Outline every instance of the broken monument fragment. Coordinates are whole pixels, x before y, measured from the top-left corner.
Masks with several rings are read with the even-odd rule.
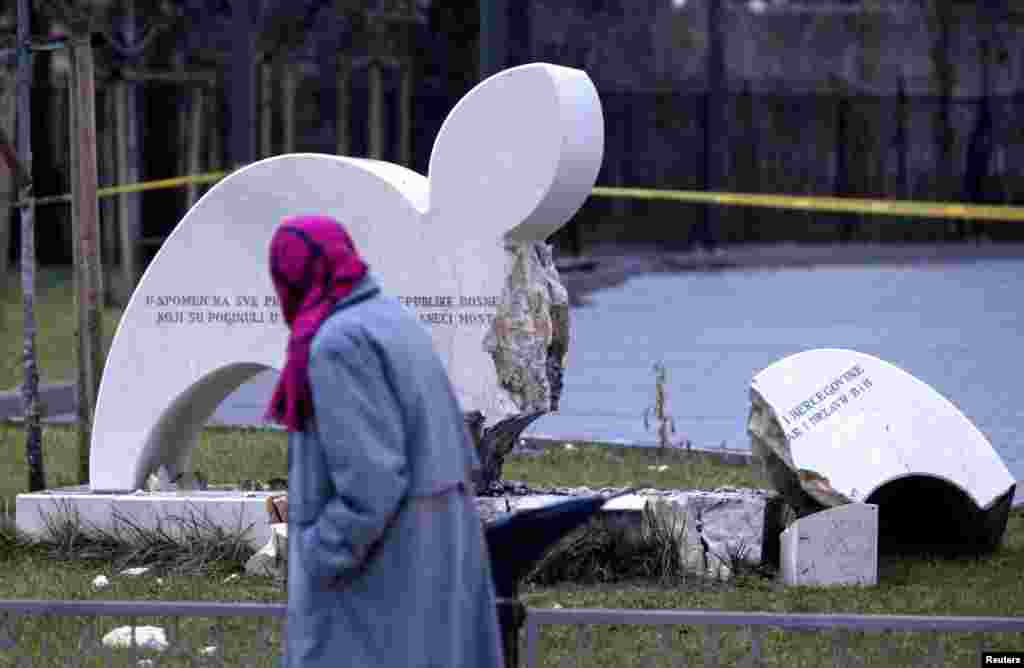
[[[755,374],[751,387],[751,409],[748,424],[754,454],[761,460],[771,483],[801,517],[829,507],[859,502],[879,505],[879,544],[882,551],[986,552],[997,548],[1004,533],[1016,480],[983,434],[950,402],[929,385],[883,360],[851,350],[819,349],[792,355]]]

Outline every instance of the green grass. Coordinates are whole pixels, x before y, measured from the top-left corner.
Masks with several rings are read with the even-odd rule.
[[[1002,550],[988,557],[952,559],[882,559],[879,586],[872,588],[780,588],[772,579],[746,573],[727,586],[694,579],[661,583],[656,577],[589,583],[525,584],[521,595],[529,607],[660,609],[673,608],[789,612],[1016,616],[1024,595],[1024,512],[1013,512]],[[70,560],[56,558],[57,550],[6,545],[0,532],[0,590],[3,598],[98,600],[285,601],[285,593],[268,579],[244,576],[227,581],[228,573],[239,571],[243,558],[228,559],[200,574],[177,574],[161,569],[140,577],[113,576],[117,569],[140,563],[124,561],[124,554]],[[728,466],[676,451],[665,452],[580,444],[573,451],[554,446],[538,457],[510,457],[503,476],[536,485],[601,486],[647,485],[662,487],[760,486],[758,476],[748,468]],[[203,433],[195,455],[196,467],[208,474],[211,482],[227,484],[245,478],[264,479],[286,473],[285,436],[277,431],[209,429]],[[609,626],[594,627],[595,659],[585,665],[631,666],[658,646],[655,627]],[[822,665],[831,652],[827,635],[789,634],[774,629],[764,636],[764,653],[771,666]],[[21,430],[12,425],[0,426],[0,454],[9,464],[0,477],[3,498],[10,500],[25,484]],[[43,441],[51,474],[71,476],[74,429],[47,425]],[[543,627],[541,638],[542,665],[553,667],[577,647],[573,626]],[[977,666],[975,638],[948,635],[943,641],[948,665]],[[699,666],[701,630],[690,627],[672,627],[670,645]],[[54,619],[47,623],[53,645],[71,650],[83,628],[83,619]],[[910,665],[926,653],[926,637],[914,634],[894,634],[898,665]],[[253,638],[262,621],[226,620],[228,650],[238,657],[240,638]],[[731,665],[747,645],[745,635],[725,629],[721,638],[722,665]],[[206,645],[210,620],[183,620],[181,632],[197,646]],[[878,638],[854,635],[850,645],[858,655],[873,656],[878,652]],[[990,647],[1021,649],[1020,637],[986,636]],[[18,635],[29,646],[41,640],[41,625],[30,627],[26,620]],[[90,581],[100,572],[112,578],[111,588],[96,592]],[[104,619],[101,632],[128,621]],[[657,465],[669,466],[664,472],[648,469]],[[169,622],[140,620],[138,624]]]
[[[37,273],[35,296],[35,315],[37,330],[35,343],[41,383],[73,382],[76,377],[77,361],[76,350],[77,314],[74,297],[71,267],[47,267]],[[0,278],[0,390],[13,389],[23,381],[23,312],[20,276],[13,274]],[[108,350],[122,311],[114,308],[106,308],[103,315],[104,354]]]
[[[657,448],[641,448],[619,447],[577,441],[572,443],[574,449],[566,449],[562,443],[545,447],[543,455],[530,457],[514,457],[506,461],[502,477],[511,480],[523,480],[534,486],[585,486],[593,488],[638,486],[666,489],[691,489],[724,486],[749,487],[764,487],[765,483],[759,472],[745,466],[726,466],[709,457],[674,449],[659,452]],[[666,466],[666,470],[658,471],[659,466]]]

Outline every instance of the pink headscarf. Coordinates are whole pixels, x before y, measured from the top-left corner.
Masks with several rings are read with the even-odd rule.
[[[326,216],[303,216],[285,219],[274,233],[270,245],[270,265],[273,282],[285,321],[290,329],[286,361],[266,414],[267,419],[280,423],[292,431],[304,431],[306,420],[314,413],[308,370],[310,348],[314,336],[337,302],[347,296],[356,284],[367,272],[368,266],[358,254],[348,233],[338,221]]]

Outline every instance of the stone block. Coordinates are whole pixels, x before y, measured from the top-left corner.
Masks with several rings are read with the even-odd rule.
[[[878,505],[855,503],[832,508],[809,515],[797,520],[781,534],[781,579],[788,586],[876,585],[878,565]]]

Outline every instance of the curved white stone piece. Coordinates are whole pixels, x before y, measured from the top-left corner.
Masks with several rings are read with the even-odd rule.
[[[90,485],[93,491],[121,491],[141,488],[147,475],[162,463],[171,471],[185,471],[199,430],[227,394],[264,369],[281,367],[287,334],[280,317],[267,267],[269,239],[282,218],[302,214],[326,214],[343,222],[385,290],[413,308],[429,326],[464,409],[498,413],[499,394],[494,365],[481,345],[508,274],[505,240],[541,240],[561,226],[579,209],[595,183],[603,152],[603,119],[597,91],[584,71],[539,63],[508,69],[481,82],[458,103],[441,127],[430,160],[428,178],[398,165],[379,161],[311,154],[284,155],[252,164],[218,183],[182,219],[145,272],[124,313],[110,349],[100,387],[91,444]]]
[[[865,501],[879,486],[908,475],[927,475],[942,479],[962,489],[982,509],[986,509],[1015,484],[1014,478],[987,439],[955,406],[930,386],[904,371],[871,355],[843,349],[818,349],[798,353],[775,363],[754,376],[751,387],[770,405],[785,432],[793,467],[826,477],[832,489],[854,501]]]

